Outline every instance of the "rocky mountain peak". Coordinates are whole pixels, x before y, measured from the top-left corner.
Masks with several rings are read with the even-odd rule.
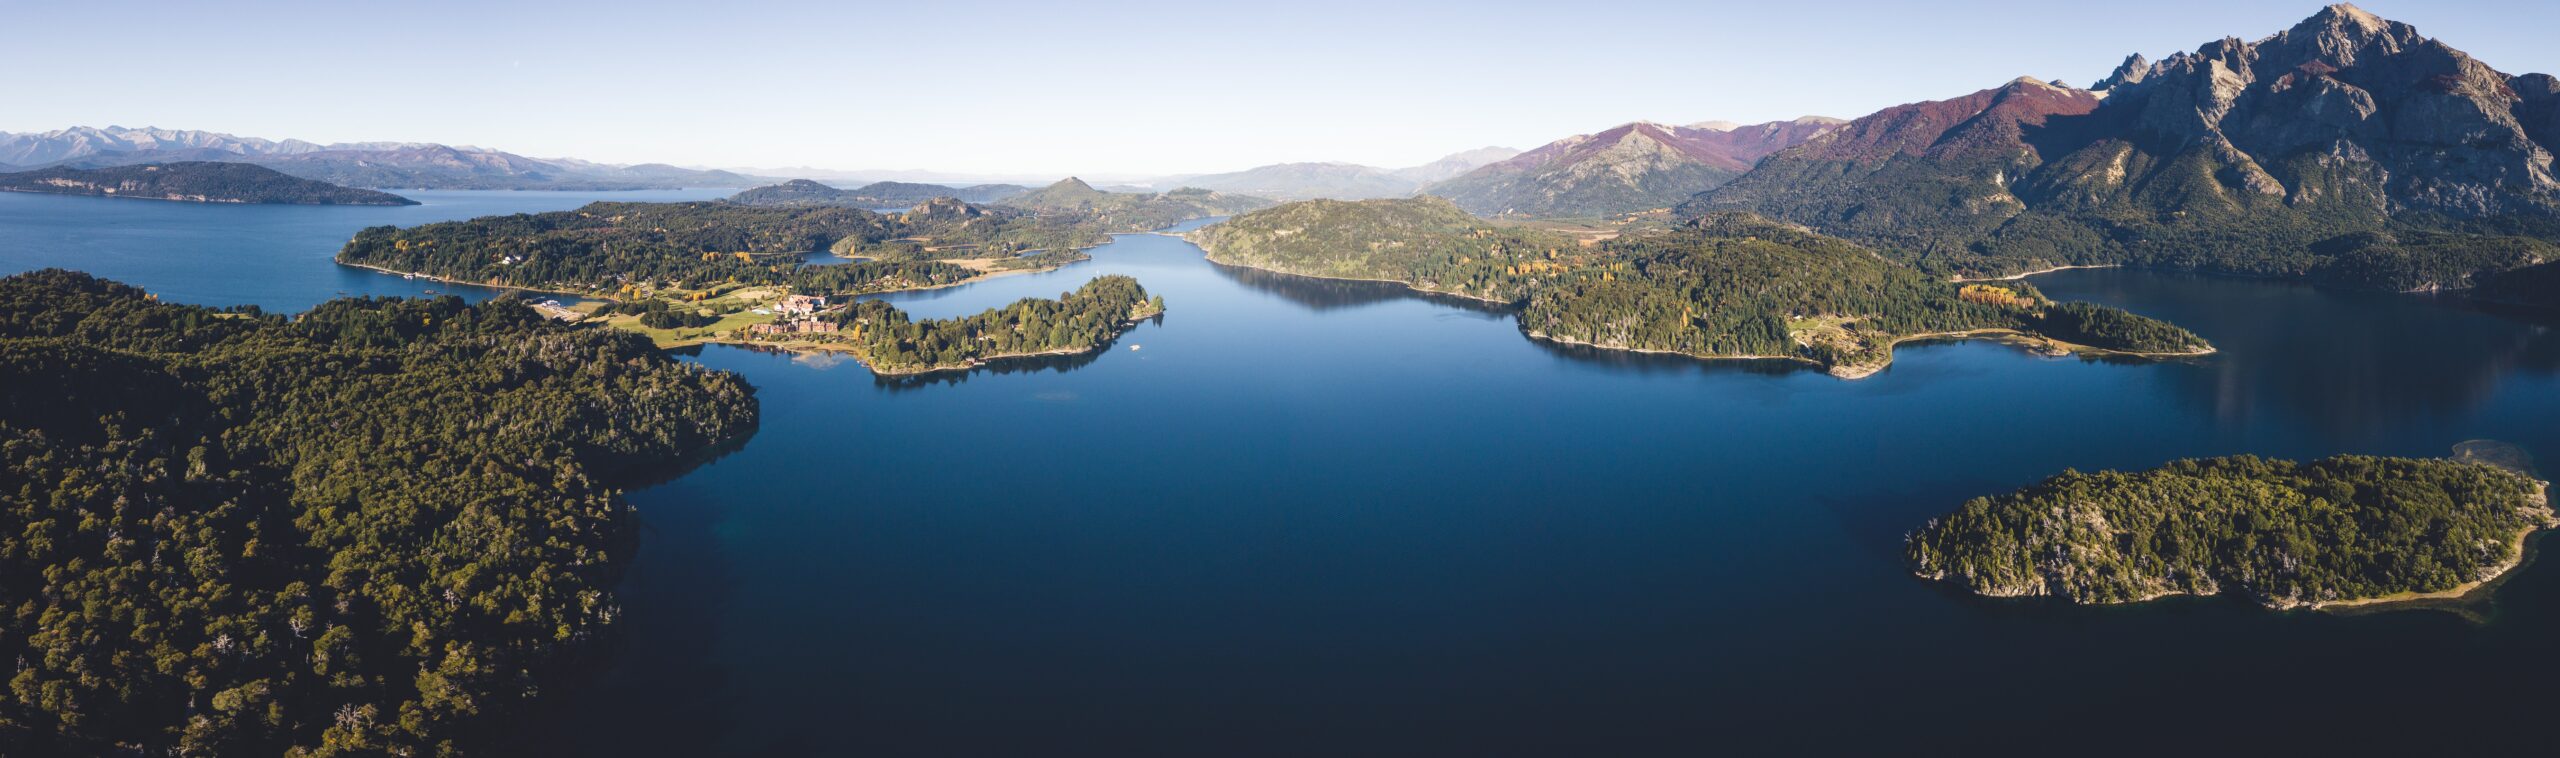
[[[2410,25],[2389,21],[2348,4],[2330,6],[2286,31],[2257,43],[2254,50],[2279,72],[2313,64],[2343,70],[2370,60],[2397,54],[2425,43],[2427,39]]]
[[[2127,57],[2116,70],[2090,89],[2094,91],[2109,91],[2121,86],[2138,84],[2150,75],[2153,64],[2144,56],[2138,53]]]

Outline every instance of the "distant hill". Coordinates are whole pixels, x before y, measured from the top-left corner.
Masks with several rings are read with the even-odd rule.
[[[1007,184],[985,184],[966,187],[954,187],[936,184],[882,181],[849,190],[840,189],[814,181],[803,179],[749,189],[728,198],[728,202],[749,205],[781,206],[802,205],[841,205],[854,207],[879,208],[911,206],[941,198],[951,198],[970,203],[989,203],[1029,192],[1029,188]]]
[[[1484,147],[1452,154],[1424,165],[1393,170],[1397,176],[1422,184],[1428,184],[1462,175],[1478,168],[1514,158],[1524,152],[1517,149],[1504,147]]]
[[[1685,205],[1685,213],[1746,209],[1862,241],[1931,271],[2004,275],[2068,264],[2136,264],[2285,277],[2392,290],[2467,288],[2491,273],[2550,259],[2560,235],[2560,190],[2551,152],[2560,146],[2560,79],[2545,75],[2507,76],[2439,40],[2349,5],[2336,5],[2256,43],[2226,38],[2157,63],[2135,56],[2090,91],[2025,78],[1955,99],[1896,106],[1762,162],[1754,171]]]
[[[1421,183],[1401,178],[1388,169],[1346,163],[1289,163],[1262,166],[1242,171],[1185,178],[1183,184],[1215,190],[1247,193],[1282,199],[1363,199],[1401,197],[1411,194]]]
[[[1183,185],[1281,199],[1337,199],[1352,200],[1409,196],[1426,184],[1462,174],[1473,169],[1518,155],[1519,151],[1507,148],[1489,147],[1454,154],[1425,165],[1399,169],[1389,169],[1345,163],[1293,163],[1269,165],[1237,172],[1184,178]]]
[[[752,186],[769,181],[725,171],[687,169],[661,164],[623,166],[568,159],[536,159],[494,150],[423,143],[369,142],[324,145],[297,140],[270,140],[191,130],[76,127],[44,133],[0,133],[0,162],[29,167],[99,168],[154,163],[213,161],[256,164],[306,179],[359,187],[439,189],[614,190]]]
[[[1228,194],[1189,186],[1161,193],[1128,193],[1099,190],[1072,176],[1049,186],[1004,199],[999,205],[1021,208],[1044,214],[1075,214],[1095,221],[1108,231],[1121,232],[1149,231],[1196,219],[1234,214],[1271,206],[1274,202],[1260,197]]]
[[[407,198],[372,190],[354,189],[290,176],[270,169],[242,163],[182,162],[176,163],[89,169],[55,167],[0,175],[0,191],[215,203],[346,205],[398,206],[419,204]]]
[[[1473,213],[1486,216],[1567,217],[1600,216],[1670,207],[1746,172],[1760,157],[1801,143],[1837,127],[1840,121],[1810,117],[1791,121],[1727,128],[1673,126],[1644,122],[1626,124],[1594,134],[1573,136],[1422,188],[1421,192],[1447,198]]]

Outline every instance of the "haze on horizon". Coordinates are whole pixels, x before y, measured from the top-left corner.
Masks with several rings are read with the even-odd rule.
[[[1478,146],[1526,147],[1624,122],[1774,121],[1808,114],[1853,118],[1893,104],[1961,95],[2026,74],[2086,86],[2133,52],[2157,58],[2229,35],[2250,39],[2289,27],[2322,7],[2317,1],[2165,0],[2139,8],[2002,1],[1963,4],[1660,2],[1590,5],[1306,2],[1255,6],[1138,2],[1084,8],[1020,2],[694,4],[657,2],[526,4],[467,0],[430,7],[384,4],[139,2],[110,18],[74,4],[1,0],[21,60],[54,63],[11,67],[0,131],[46,131],[73,126],[153,126],[322,142],[389,140],[477,145],[538,157],[757,169],[924,170],[991,177],[1081,175],[1098,180],[1225,171],[1278,162],[1338,161],[1405,167]],[[2376,0],[2360,7],[2415,26],[2509,73],[2560,72],[2560,56],[2541,39],[2560,24],[2560,4],[2514,0],[2458,4]]]

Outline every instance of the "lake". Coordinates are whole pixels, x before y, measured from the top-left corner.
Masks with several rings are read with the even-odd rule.
[[[256,305],[270,310],[296,312],[335,297],[355,295],[420,296],[431,290],[479,301],[498,290],[403,277],[333,264],[333,257],[358,229],[381,225],[407,226],[491,215],[569,210],[596,201],[663,201],[716,199],[736,193],[726,188],[658,191],[572,192],[404,190],[395,193],[421,203],[399,207],[208,204],[0,192],[0,272],[12,273],[47,267],[71,268],[142,286],[171,301],[221,306]]]
[[[1899,555],[1904,533],[1968,498],[2021,486],[2063,469],[2137,468],[2194,455],[2440,455],[2464,439],[2503,439],[2549,461],[2560,457],[2560,341],[2546,321],[2481,312],[2454,300],[2128,270],[2070,270],[2034,279],[2048,295],[2120,306],[2188,326],[2223,349],[2210,358],[2166,363],[2047,358],[1980,341],[1904,346],[1891,369],[1859,382],[1768,362],[1707,362],[1558,348],[1525,340],[1508,314],[1373,284],[1318,281],[1215,266],[1178,238],[1131,234],[1068,269],[885,298],[923,316],[954,316],[1124,273],[1166,299],[1169,312],[1097,354],[889,382],[848,361],[711,346],[687,359],[743,374],[759,388],[765,422],[742,450],[639,493],[641,548],[623,585],[623,637],[604,672],[541,722],[529,744],[548,755],[1185,755],[1937,752],[2038,743],[2067,750],[2545,752],[2560,633],[2560,566],[2528,564],[2473,618],[2428,609],[2356,616],[2269,612],[2232,599],[2188,599],[2102,610],[1972,598],[1910,576]],[[341,291],[397,294],[409,281],[330,266],[328,256],[361,225],[576,206],[597,195],[414,192],[421,209],[252,208],[0,195],[0,265],[85,267],[182,301],[300,308]]]

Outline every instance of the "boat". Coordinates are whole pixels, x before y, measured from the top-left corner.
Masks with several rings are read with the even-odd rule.
[[[1130,349],[1133,351],[1139,350],[1142,346],[1140,345],[1132,345]]]

